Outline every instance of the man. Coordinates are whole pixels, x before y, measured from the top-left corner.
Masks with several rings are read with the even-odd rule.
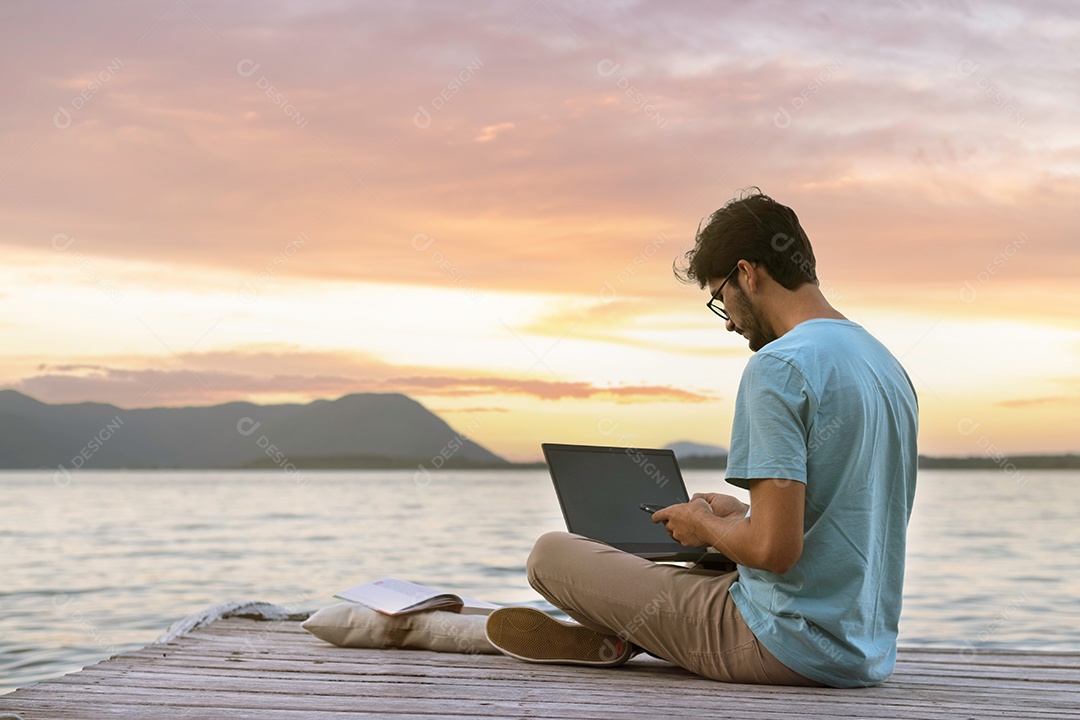
[[[726,481],[750,490],[750,505],[718,493],[696,494],[688,503],[667,507],[654,515],[682,545],[716,547],[738,564],[730,574],[653,563],[586,538],[553,532],[539,538],[527,564],[529,581],[538,592],[580,624],[564,623],[534,609],[508,608],[494,612],[486,623],[488,640],[505,653],[530,661],[615,666],[642,649],[704,676],[729,682],[850,687],[880,684],[893,670],[902,593],[906,530],[915,489],[917,402],[912,384],[898,361],[871,335],[834,309],[819,289],[813,251],[794,211],[755,190],[718,210],[700,232],[679,276],[710,290],[709,308],[756,353],[746,365],[737,394]]]

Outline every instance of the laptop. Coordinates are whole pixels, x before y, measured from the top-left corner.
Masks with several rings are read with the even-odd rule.
[[[624,551],[654,561],[697,562],[719,569],[734,569],[733,561],[708,547],[692,548],[681,545],[668,534],[662,523],[653,523],[650,514],[640,509],[642,503],[665,505],[688,502],[689,497],[673,451],[666,449],[652,449],[543,443],[541,447],[551,476],[568,531],[603,542]]]

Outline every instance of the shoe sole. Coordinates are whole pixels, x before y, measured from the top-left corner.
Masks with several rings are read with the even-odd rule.
[[[533,608],[513,607],[495,610],[488,617],[485,627],[485,634],[489,642],[504,654],[524,661],[537,663],[588,665],[598,667],[614,667],[624,664],[633,655],[631,643],[616,636],[599,633],[578,624],[561,621]]]

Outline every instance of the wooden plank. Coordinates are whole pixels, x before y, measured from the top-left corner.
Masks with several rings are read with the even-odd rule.
[[[1006,651],[970,654],[939,648],[903,649],[892,679],[882,686],[858,690],[718,684],[653,658],[636,658],[621,669],[605,669],[525,664],[499,655],[460,655],[401,650],[338,649],[309,635],[295,622],[260,622],[228,618],[175,641],[124,654],[64,677],[0,697],[0,712],[19,712],[25,720],[63,718],[137,717],[142,719],[265,718],[332,720],[348,717],[440,717],[637,718],[718,716],[736,718],[884,718],[1027,717],[1045,720],[1080,717],[1080,654]]]
[[[260,682],[239,675],[228,679],[216,679],[212,676],[191,678],[187,682],[161,686],[161,690],[173,693],[216,688],[266,696],[282,693],[311,697],[347,689],[350,696],[401,698],[400,687],[384,683],[380,686],[309,682],[284,683],[268,677]],[[550,683],[535,684],[530,692],[522,692],[520,688],[486,685],[469,688],[458,686],[436,688],[431,685],[411,683],[409,696],[415,698],[503,699],[542,700],[544,693],[550,692]],[[785,704],[793,712],[800,701],[810,704],[810,710],[818,708],[822,700],[828,698],[830,702],[829,713],[838,709],[830,704],[839,701],[861,707],[868,699],[859,691],[818,690],[797,692],[797,697],[791,697],[793,692],[790,688],[783,693],[764,693],[756,686],[724,686],[725,690],[738,695],[741,704],[748,702],[758,703],[772,695],[786,695]],[[973,710],[1005,710],[1015,706],[1019,698],[1011,697],[1002,702],[1003,694],[983,694],[972,702],[965,701],[965,706]],[[616,709],[626,701],[625,691],[612,692],[605,693],[597,691],[589,693],[589,703],[605,703]],[[95,687],[97,692],[119,695],[126,693],[125,684],[134,683],[142,691],[159,687],[142,685],[140,678],[128,676],[128,682]],[[911,707],[915,698],[901,691],[887,702],[881,696],[873,698],[876,705],[894,704]],[[709,709],[710,703],[682,702],[683,709]],[[635,689],[635,701],[661,699],[654,693],[644,693],[639,697]],[[1048,697],[1036,698],[1046,711]],[[1062,706],[1069,709],[1077,707],[1073,701]],[[77,683],[72,691],[81,692]],[[941,698],[931,698],[936,704]],[[54,687],[60,694],[64,691]]]
[[[997,658],[992,661],[961,663],[951,663],[901,657],[897,664],[896,674],[901,675],[911,672],[949,672],[956,675],[970,674],[974,676],[1001,677],[1003,669],[1013,676],[1025,674],[1033,670],[1063,670],[1066,674],[1074,668],[1069,664],[1051,658],[1039,663],[1032,657],[1013,665],[1008,658]],[[282,652],[282,644],[262,646],[232,643],[226,638],[207,638],[196,648],[174,644],[150,647],[128,654],[132,656],[151,658],[158,656],[181,657],[188,654],[199,657],[218,657],[249,658],[264,654],[273,654]],[[380,664],[393,664],[417,651],[401,650],[368,651],[356,649],[337,648],[329,645],[296,644],[288,646],[290,657],[297,659],[309,658],[313,661],[329,663],[340,662],[366,662],[373,658]],[[492,666],[500,661],[501,656],[485,655],[469,656],[447,654],[440,656],[432,656],[429,662],[451,666],[461,664],[460,658],[467,657],[469,665],[477,667]],[[652,659],[641,655],[633,663],[648,662]]]
[[[501,674],[521,675],[533,667],[515,663],[508,667],[504,659],[496,656],[482,658],[453,655],[442,656],[411,651],[362,651],[354,650],[342,657],[327,660],[307,659],[314,667],[310,668],[326,674],[341,673],[354,674],[361,671],[375,676],[400,673],[411,667],[411,674],[426,673],[438,667],[447,676],[456,678],[479,677],[483,679],[497,678]],[[1024,687],[1035,681],[1055,682],[1068,686],[1076,679],[1076,673],[1068,669],[1031,667],[1017,668],[994,666],[983,668],[952,668],[908,663],[897,670],[890,682],[927,682],[938,684],[950,677],[957,686],[973,684],[984,687],[988,681],[993,681],[998,690]],[[170,666],[220,669],[243,666],[253,671],[262,670],[290,672],[290,665],[305,660],[295,655],[284,661],[261,655],[229,656],[214,655],[192,651],[170,653],[168,660]],[[640,666],[661,668],[675,677],[700,680],[688,672],[665,664],[635,659],[617,672],[624,673]],[[575,668],[566,672],[587,678],[595,669]],[[153,667],[159,658],[147,658],[145,668]]]
[[[984,665],[1003,664],[1011,666],[1053,666],[1080,669],[1080,653],[1044,652],[996,650],[982,650],[972,653],[962,649],[946,650],[923,648],[901,648],[898,652],[898,664],[911,661],[926,662],[933,662],[952,665]]]
[[[119,694],[129,687],[175,692],[200,690],[229,692],[280,693],[307,696],[334,695],[343,689],[342,681],[313,677],[299,677],[287,680],[273,677],[253,677],[242,675],[210,675],[200,674],[167,676],[133,672],[106,684],[94,684]],[[481,698],[503,700],[540,700],[550,691],[551,682],[467,684],[439,682],[409,682],[409,697],[421,699]],[[1080,696],[1030,689],[1023,693],[979,693],[965,701],[971,708],[1005,710],[1016,707],[1017,703],[1030,701],[1046,710],[1057,709],[1068,710],[1080,706]],[[741,702],[764,701],[782,694],[791,708],[803,703],[815,708],[824,697],[831,703],[865,705],[866,697],[858,693],[831,690],[802,693],[793,698],[790,688],[785,692],[763,692],[755,686],[739,686],[737,692]],[[935,705],[942,697],[956,696],[955,690],[950,688],[949,692],[912,692],[912,688],[896,688],[886,692],[874,692],[874,703],[880,705],[897,705],[909,707],[919,704]],[[370,698],[399,698],[404,684],[399,682],[349,683],[350,693]],[[587,693],[590,703],[603,703],[616,707],[625,702],[626,692],[610,681],[605,688],[579,688],[573,695]],[[683,709],[708,709],[713,707],[713,700],[684,700],[680,692],[644,692],[641,697],[648,700],[679,700]],[[79,688],[83,684],[71,683]],[[736,686],[728,686],[734,692]]]
[[[302,682],[347,682],[364,686],[364,692],[376,692],[367,688],[378,685],[411,684],[453,685],[464,691],[469,685],[489,688],[494,684],[508,688],[527,688],[539,684],[551,684],[552,672],[536,677],[521,674],[513,667],[505,667],[501,673],[485,671],[431,675],[426,669],[417,667],[389,674],[367,674],[362,669],[350,671],[348,667],[327,672],[321,666],[296,668],[281,662],[259,662],[241,667],[226,662],[177,665],[162,668],[128,661],[118,661],[104,668],[92,667],[81,673],[56,680],[59,684],[108,683],[114,678],[123,677],[115,684],[122,685],[131,677],[137,677],[147,686],[157,683],[171,684],[192,682],[189,678],[210,677],[214,678],[233,677],[254,681],[270,678],[279,683]],[[1044,700],[1080,704],[1080,689],[1074,683],[1022,681],[994,683],[995,698],[1007,693],[1016,698],[1023,696],[1040,697]],[[905,678],[868,691],[881,700],[896,695],[909,700],[912,692],[923,693],[943,687],[951,690],[981,690],[987,686],[983,679],[963,678],[945,683],[935,676],[926,676],[919,684]],[[574,675],[561,681],[565,689],[575,691],[592,691],[603,694],[628,681],[626,675],[635,672],[631,666],[601,677],[589,676],[588,670],[574,669]],[[629,682],[649,682],[642,692],[681,695],[687,687],[684,683],[653,683],[655,674],[645,678],[636,678]],[[781,689],[765,686],[745,686],[742,694],[789,692]],[[705,687],[713,687],[711,681],[704,680]]]
[[[826,702],[797,706],[781,698],[768,702],[738,702],[735,696],[727,696],[705,709],[669,701],[662,705],[638,702],[636,696],[624,695],[620,705],[560,701],[549,698],[521,698],[510,701],[482,698],[419,699],[398,697],[386,700],[364,696],[307,697],[225,693],[201,693],[196,697],[179,694],[169,696],[156,693],[114,695],[102,688],[101,695],[88,695],[74,690],[62,696],[54,696],[20,704],[19,711],[26,720],[55,717],[55,710],[66,707],[83,710],[79,717],[109,717],[101,712],[104,708],[127,706],[141,712],[149,708],[168,707],[173,720],[208,710],[211,718],[227,711],[251,717],[279,717],[282,712],[304,712],[314,719],[329,714],[352,712],[410,716],[440,714],[444,717],[486,717],[599,718],[621,717],[638,718],[672,717],[781,718],[887,718],[1023,717],[1044,720],[1078,717],[1076,709],[1052,710],[1036,706],[1017,706],[1007,709],[973,707],[959,699],[929,707],[869,703],[840,705]]]
[[[548,698],[521,698],[510,701],[482,698],[431,699],[399,698],[385,700],[363,696],[341,697],[258,696],[227,693],[200,693],[195,699],[180,695],[164,696],[159,693],[89,696],[73,691],[63,696],[40,698],[33,704],[22,702],[20,710],[26,720],[35,720],[27,711],[40,710],[40,717],[53,717],[52,709],[66,707],[83,708],[84,717],[103,717],[97,712],[103,707],[124,705],[139,709],[165,706],[171,709],[173,719],[183,717],[184,713],[205,710],[246,711],[251,717],[273,717],[284,711],[307,712],[312,718],[325,714],[360,711],[411,716],[416,714],[470,717],[498,717],[591,718],[630,717],[635,718],[715,716],[733,718],[777,717],[782,718],[894,718],[1019,717],[1044,719],[1077,717],[1076,709],[1050,710],[1036,706],[1001,709],[972,707],[959,700],[927,707],[865,703],[840,706],[827,702],[798,706],[782,699],[769,702],[734,702],[730,696],[706,709],[671,702],[661,705],[624,700],[620,705],[562,702]]]
[[[1026,666],[1042,666],[1080,669],[1080,654],[1074,653],[1003,650],[981,650],[970,652],[964,649],[928,648],[901,648],[898,654],[898,668],[902,668],[907,661],[914,660],[925,662],[940,662],[953,666],[1004,665],[1009,667]],[[283,643],[288,642],[311,648],[315,652],[326,649],[354,652],[356,650],[336,648],[316,639],[304,630],[295,622],[269,622],[260,624],[275,626],[273,633],[269,633],[247,620],[227,619],[195,632],[203,634],[207,641],[212,643],[217,640],[235,650],[237,636],[246,636],[242,641],[246,647],[262,650],[276,650]],[[249,637],[259,635],[273,639],[273,644],[261,643],[255,638]]]
[[[1065,667],[1080,667],[1080,653],[1005,649],[979,649],[974,651],[963,648],[931,647],[901,647],[897,655],[900,662],[909,659],[931,662],[939,661],[951,664],[986,663],[1004,662],[1008,664],[1036,664],[1055,663]],[[219,636],[232,644],[237,643],[235,638],[247,635],[261,635],[273,638],[274,645],[295,641],[327,648],[335,647],[312,636],[297,622],[283,621],[253,622],[245,619],[229,618],[200,629],[192,633],[208,639]],[[267,632],[266,626],[274,628],[272,632]],[[351,649],[340,649],[347,652]]]
[[[705,688],[714,686],[713,682],[667,666],[632,661],[622,668],[613,670],[526,665],[503,659],[495,667],[436,666],[419,661],[392,665],[363,663],[296,663],[288,659],[258,658],[241,661],[190,656],[185,658],[145,662],[135,658],[119,658],[104,665],[93,666],[80,673],[59,679],[54,682],[79,682],[76,678],[125,674],[135,671],[147,674],[233,674],[247,676],[272,675],[284,678],[316,676],[327,679],[357,681],[383,681],[397,677],[421,675],[433,681],[472,682],[488,682],[494,680],[509,682],[526,682],[534,678],[545,680],[559,679],[569,684],[604,684],[633,673],[640,680],[660,680],[656,685],[661,688],[675,684]],[[883,686],[868,689],[878,691],[897,685],[961,685],[970,680],[985,688],[985,676],[969,676],[943,677],[932,672],[919,675],[905,674],[895,676]],[[1010,686],[1020,688],[1044,685],[1072,693],[1080,692],[1074,677],[1058,676],[1047,678],[1027,676],[1012,680],[1004,680],[994,686],[999,689]]]
[[[239,663],[226,660],[212,661],[195,658],[182,665],[174,664],[160,672],[167,674],[229,673],[249,677],[276,677],[283,681],[309,676],[313,679],[344,679],[356,683],[395,681],[402,682],[427,682],[489,685],[495,683],[518,685],[529,682],[521,679],[534,676],[536,667],[513,662],[508,666],[503,658],[498,658],[503,667],[485,670],[468,667],[441,667],[438,677],[423,677],[435,670],[430,664],[418,663],[407,665],[398,664],[393,667],[341,664],[337,666],[294,664],[288,661],[256,659]],[[977,678],[955,678],[946,682],[936,675],[927,675],[913,682],[912,678],[900,676],[881,688],[871,689],[877,693],[899,692],[910,698],[912,693],[920,694],[943,685],[952,690],[981,690],[987,686],[984,680]],[[581,668],[562,668],[561,680],[568,690],[587,690],[592,686],[603,688],[626,681],[625,674],[634,671],[633,663],[625,668],[609,671]],[[1037,692],[1046,700],[1064,698],[1067,703],[1076,700],[1078,690],[1075,684],[1059,682],[1043,688],[1029,679],[1012,682],[998,682],[993,685],[998,694],[1009,693],[1018,698]],[[87,679],[97,671],[109,676],[124,668],[119,661],[103,666],[96,666],[85,671]],[[703,689],[712,688],[715,684],[677,670],[675,676],[679,681],[700,683]],[[538,682],[550,683],[558,671],[544,666]],[[135,669],[150,678],[156,670],[153,664],[140,664]],[[445,658],[462,656],[441,656],[403,651],[403,655]],[[74,675],[63,680],[67,682],[79,682]],[[763,692],[782,692],[766,686]],[[598,677],[597,673],[615,673]],[[376,652],[371,655],[389,654]],[[318,675],[311,674],[317,669]]]

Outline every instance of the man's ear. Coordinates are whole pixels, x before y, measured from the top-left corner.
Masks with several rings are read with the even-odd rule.
[[[775,281],[763,263],[743,260],[740,260],[740,275],[746,275],[743,279],[745,282],[744,290],[749,293],[758,293],[767,292],[769,288]]]
[[[739,266],[739,275],[743,276],[740,281],[745,283],[744,291],[748,293],[758,292],[761,288],[761,273],[765,272],[763,266],[744,260],[740,260],[738,264]]]

